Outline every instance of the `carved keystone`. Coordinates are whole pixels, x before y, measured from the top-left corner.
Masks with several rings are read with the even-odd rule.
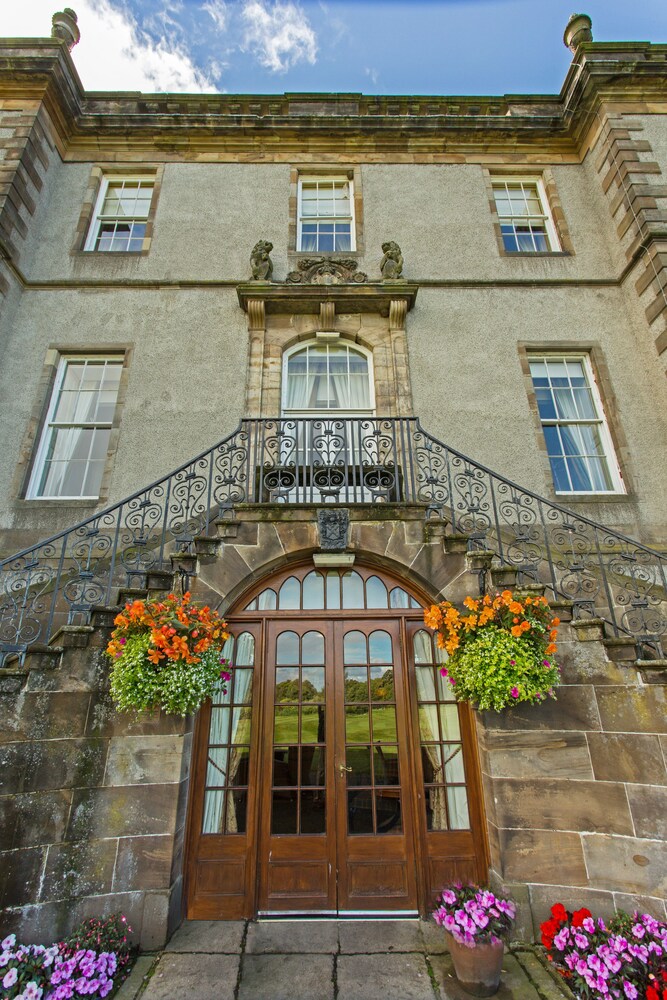
[[[346,549],[349,529],[349,511],[341,508],[319,509],[317,513],[320,547],[323,552],[341,552]]]

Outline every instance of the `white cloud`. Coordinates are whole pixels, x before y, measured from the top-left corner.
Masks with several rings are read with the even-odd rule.
[[[217,29],[222,32],[225,31],[228,25],[228,14],[229,14],[225,0],[209,0],[202,4],[202,9],[210,15]]]
[[[242,43],[243,50],[253,52],[259,63],[275,72],[284,72],[301,60],[312,64],[316,62],[317,48],[316,36],[301,8],[292,2],[277,2],[269,9],[265,0],[246,0],[241,16],[245,31]]]
[[[210,76],[197,67],[185,49],[163,34],[156,41],[140,30],[136,21],[127,10],[115,6],[108,0],[76,0],[75,5],[82,39],[71,53],[85,88],[89,90],[138,90],[146,92],[214,92],[218,90]],[[49,37],[51,28],[51,16],[58,7],[54,0],[25,0],[20,4],[3,4],[2,35],[8,37]]]

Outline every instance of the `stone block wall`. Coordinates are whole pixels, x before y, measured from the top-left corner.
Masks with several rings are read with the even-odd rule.
[[[667,687],[662,683],[647,683],[632,662],[610,660],[597,629],[561,625],[558,654],[563,680],[556,700],[499,714],[489,712],[477,717],[493,871],[498,880],[530,904],[535,935],[553,903],[560,900],[567,907],[585,906],[603,917],[619,909],[643,908],[664,920],[667,891]]]
[[[98,611],[91,626],[70,626],[57,635],[60,645],[28,654],[25,664],[0,670],[0,713],[5,721],[0,738],[0,900],[5,926],[30,942],[53,940],[85,916],[122,910],[131,922],[144,949],[161,946],[182,918],[182,871],[192,733],[190,720],[116,714],[109,700],[104,647],[113,615]],[[632,661],[611,659],[596,624],[563,624],[558,653],[564,679],[555,702],[476,716],[493,882],[506,887],[522,905],[519,933],[530,940],[555,901],[574,907],[585,905],[599,915],[640,906],[664,919],[667,890],[667,691],[662,673],[641,674]],[[194,596],[227,610],[253,583],[284,566],[310,559],[319,546],[316,507],[239,510],[236,520],[219,522],[219,545],[207,538],[191,567]],[[444,596],[457,602],[477,587],[477,560],[465,555],[465,539],[446,535],[445,525],[424,523],[422,510],[384,505],[350,510],[349,550],[361,561],[382,566],[434,599]],[[615,657],[629,647],[609,645]],[[512,583],[496,574],[496,586]]]
[[[65,629],[58,638],[64,648],[29,653],[24,667],[8,667],[0,672],[0,710],[3,720],[0,748],[0,909],[4,911],[3,927],[16,931],[21,940],[46,943],[67,932],[81,918],[123,910],[143,948],[157,948],[180,921],[180,883],[186,788],[192,736],[186,721],[157,715],[130,716],[116,713],[108,696],[108,668],[103,652],[109,628],[98,622],[94,627]]]

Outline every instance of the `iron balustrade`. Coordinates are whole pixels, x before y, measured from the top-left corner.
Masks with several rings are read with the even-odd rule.
[[[326,417],[243,420],[234,433],[162,479],[67,530],[0,561],[0,665],[12,654],[22,658],[33,644],[47,643],[61,624],[88,623],[93,607],[114,605],[119,588],[145,587],[148,573],[171,569],[171,555],[193,551],[195,539],[215,535],[217,519],[233,518],[235,508],[244,504],[422,504],[426,518],[447,521],[451,532],[468,536],[468,549],[493,552],[500,564],[517,567],[520,583],[544,583],[552,597],[572,601],[574,616],[602,617],[614,635],[631,635],[647,655],[659,656],[666,627],[666,558],[659,552],[519,486],[429,435],[415,418]]]

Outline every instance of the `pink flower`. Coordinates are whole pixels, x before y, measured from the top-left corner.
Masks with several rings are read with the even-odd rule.
[[[510,659],[509,661],[510,665],[515,665],[516,661],[514,659]]]
[[[513,687],[512,687],[510,692],[511,696],[515,699],[519,697],[519,689],[515,686]]]

